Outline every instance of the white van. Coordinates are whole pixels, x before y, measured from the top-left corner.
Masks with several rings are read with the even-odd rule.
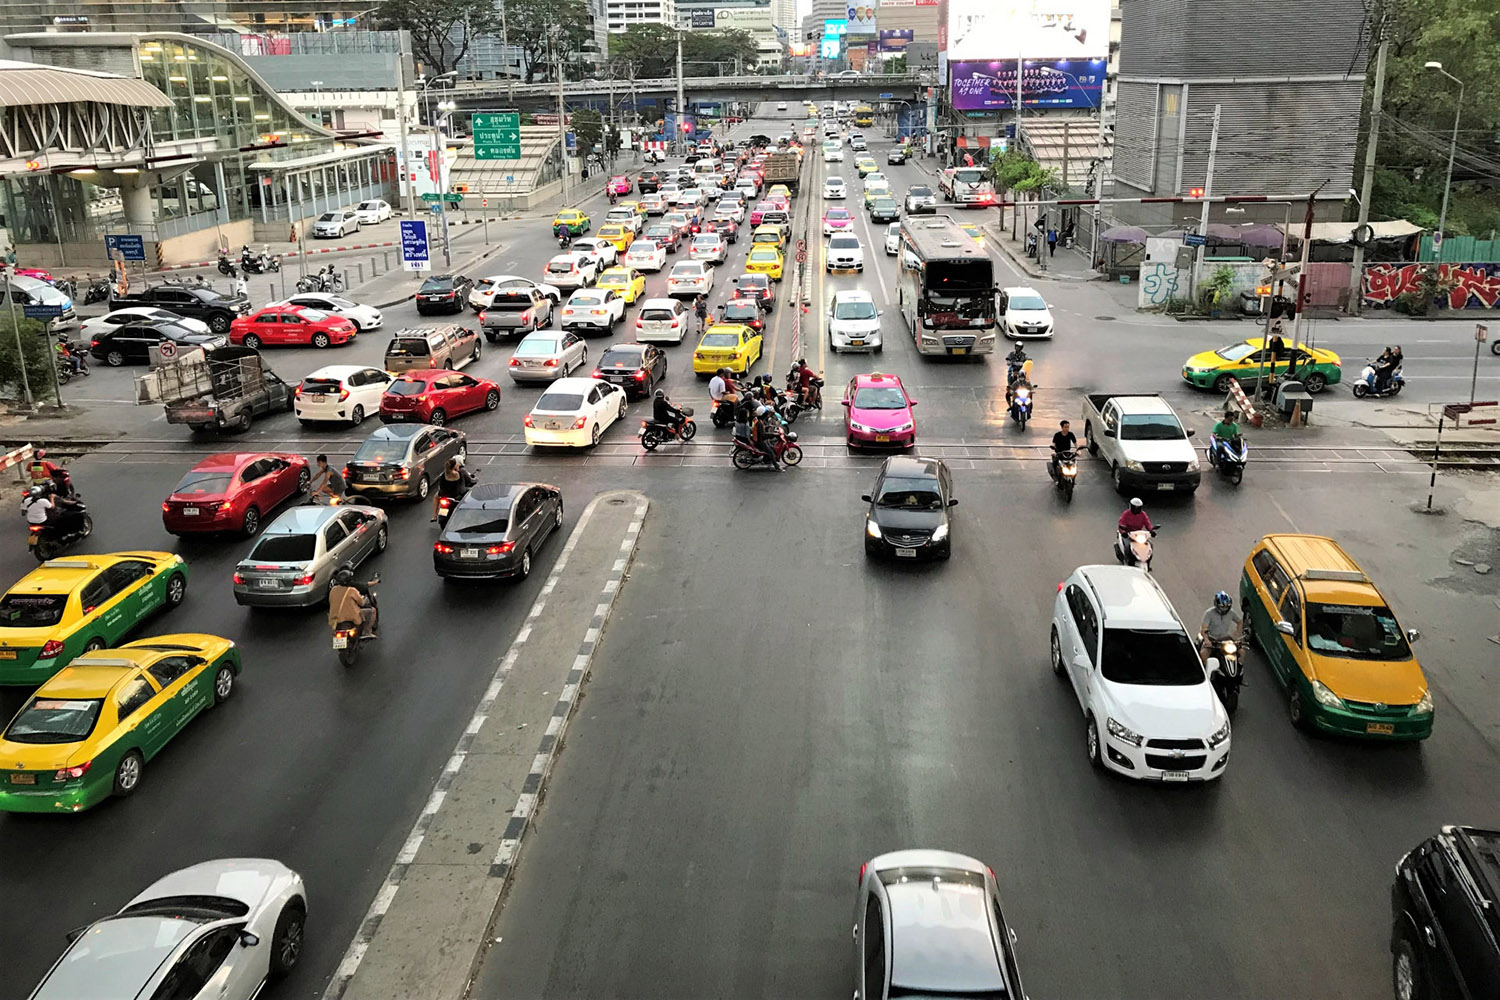
[[[697,160],[693,169],[695,175],[701,177],[705,175],[721,172],[723,168],[722,160],[716,157],[705,157]]]
[[[16,303],[20,305],[30,304],[52,306],[60,311],[57,317],[47,321],[47,330],[54,331],[78,325],[78,318],[72,299],[65,293],[45,281],[25,275],[11,275],[8,281],[9,291],[0,291],[0,301],[4,301],[5,294],[14,294]]]

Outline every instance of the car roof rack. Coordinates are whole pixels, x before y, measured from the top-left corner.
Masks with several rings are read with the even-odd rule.
[[[1370,579],[1362,571],[1351,570],[1306,569],[1300,575],[1300,579],[1319,581],[1333,581],[1363,583],[1371,583]]]
[[[1500,899],[1500,831],[1462,826],[1445,828],[1453,837],[1458,850],[1467,864],[1484,897],[1481,904],[1492,922],[1500,920],[1500,913],[1495,912]]]

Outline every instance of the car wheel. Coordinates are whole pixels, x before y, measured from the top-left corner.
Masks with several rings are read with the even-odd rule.
[[[125,355],[120,350],[112,350],[106,353],[105,358],[106,364],[113,367],[123,366],[125,363]]]
[[[331,343],[329,336],[325,333],[320,332],[314,334],[311,341],[312,346],[319,349],[327,348]]]
[[[1096,769],[1103,769],[1099,730],[1093,715],[1089,713],[1086,717],[1086,751],[1090,765]]]
[[[258,350],[262,343],[261,339],[255,334],[246,334],[243,340],[243,346],[254,350]]]
[[[298,475],[296,490],[299,493],[306,493],[310,486],[310,470],[305,468]]]
[[[353,426],[359,426],[365,418],[365,413],[362,405],[356,405],[351,412],[351,422]]]
[[[106,641],[101,637],[94,637],[88,641],[83,650],[84,653],[93,653],[106,647]]]
[[[1060,677],[1065,675],[1065,668],[1062,657],[1059,637],[1055,627],[1051,630],[1050,641],[1051,662],[1054,674]]]
[[[1403,928],[1398,934],[1393,953],[1392,966],[1393,994],[1397,1000],[1427,1000],[1430,994],[1420,959],[1410,937],[1410,932]]]
[[[260,513],[256,507],[250,506],[246,510],[243,516],[241,531],[245,537],[253,537],[258,533],[261,523]]]
[[[440,427],[445,425],[446,421],[446,412],[441,408],[435,408],[431,413],[428,421],[431,425]]]
[[[1214,381],[1214,390],[1221,394],[1227,395],[1230,391],[1231,385],[1234,380],[1233,376],[1226,374],[1222,374]]]
[[[164,600],[167,607],[174,608],[180,605],[185,598],[186,586],[186,579],[181,573],[175,573],[167,580],[164,590]]]
[[[1289,722],[1298,730],[1305,730],[1309,728],[1302,703],[1302,698],[1299,686],[1294,679],[1289,686],[1288,709]]]
[[[481,344],[476,340],[475,345],[470,360],[471,363],[476,363],[480,360],[481,354]]]
[[[624,398],[622,393],[622,398],[619,405],[617,419],[622,419],[625,417],[627,409],[627,402]]]
[[[487,394],[485,400],[485,409],[489,411],[496,410],[500,404],[500,392],[496,389],[492,389]]]
[[[130,796],[138,788],[143,770],[143,757],[139,751],[132,749],[124,755],[116,767],[113,786],[113,795],[123,798]]]
[[[529,576],[531,569],[531,557],[529,549],[525,549],[523,553],[519,569],[517,575],[517,579],[524,579]]]
[[[215,704],[221,704],[228,700],[233,694],[235,681],[233,668],[225,663],[219,667],[215,675],[214,690],[214,696]]]
[[[592,427],[591,436],[591,447],[597,447],[601,437],[600,427],[596,424]]]
[[[383,553],[386,549],[388,545],[388,527],[383,524],[377,533],[376,540],[376,552]]]
[[[416,488],[416,497],[420,500],[425,500],[429,494],[430,484],[429,477],[424,472],[419,478]]]
[[[230,318],[227,314],[221,313],[217,313],[209,317],[207,322],[211,330],[215,333],[223,334],[229,331],[231,324]]]
[[[564,509],[560,500],[555,510],[554,521],[554,530],[560,530],[563,524],[564,518]]]
[[[278,917],[273,935],[268,974],[274,978],[284,977],[296,966],[302,954],[305,920],[305,910],[300,900],[294,900],[286,905]]]
[[[1125,491],[1123,481],[1123,473],[1117,463],[1112,466],[1112,476],[1114,487],[1117,493],[1123,494]]]
[[[1315,372],[1310,374],[1303,380],[1304,388],[1311,394],[1316,394],[1322,392],[1327,385],[1327,377],[1320,373]]]

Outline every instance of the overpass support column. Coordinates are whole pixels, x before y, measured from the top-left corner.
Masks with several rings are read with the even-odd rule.
[[[126,221],[131,224],[144,225],[151,225],[155,223],[155,216],[150,185],[145,175],[140,175],[121,182],[120,193],[123,211]]]

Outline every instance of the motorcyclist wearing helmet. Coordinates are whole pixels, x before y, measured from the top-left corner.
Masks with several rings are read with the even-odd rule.
[[[761,454],[774,469],[780,472],[782,467],[776,453],[775,444],[775,436],[780,433],[768,406],[760,405],[755,409],[755,418],[752,424],[752,443],[759,454]]]
[[[1225,641],[1240,641],[1242,626],[1242,616],[1233,606],[1232,599],[1226,591],[1221,590],[1215,594],[1213,605],[1205,611],[1200,631],[1200,657],[1206,660],[1214,651],[1216,646]]]
[[[664,390],[658,389],[654,393],[653,414],[653,420],[657,423],[671,427],[674,433],[680,430],[686,418],[682,411],[671,403]]]
[[[359,622],[361,633],[370,639],[378,639],[378,608],[374,593],[367,584],[357,581],[350,567],[342,567],[335,572],[329,594],[329,626],[336,629],[341,622],[354,621]]]
[[[28,465],[28,472],[33,486],[52,484],[60,496],[71,496],[74,492],[70,475],[64,467],[47,459],[47,452],[43,449],[36,449],[33,453],[33,459]]]
[[[1139,498],[1132,498],[1129,502],[1129,507],[1122,513],[1116,525],[1119,535],[1119,550],[1125,554],[1126,565],[1134,565],[1131,549],[1127,536],[1131,532],[1143,530],[1154,532],[1155,528],[1145,511],[1143,503]]]

